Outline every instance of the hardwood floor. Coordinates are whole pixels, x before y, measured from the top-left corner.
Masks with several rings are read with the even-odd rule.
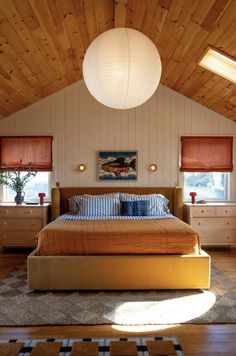
[[[56,337],[115,337],[130,336],[134,337],[138,336],[171,335],[175,335],[179,337],[182,346],[186,355],[197,356],[208,356],[212,355],[236,356],[236,324],[220,324],[204,325],[184,324],[182,325],[171,326],[166,325],[162,326],[153,326],[127,327],[114,325],[82,326],[22,327],[0,327],[0,339],[7,339],[12,337],[19,338]],[[236,248],[218,248],[216,249],[208,249],[207,252],[211,255],[213,264],[223,273],[234,282],[236,282]],[[13,251],[9,250],[0,255],[0,278],[2,278],[13,269],[16,265],[25,260],[28,251],[21,251],[17,250]]]

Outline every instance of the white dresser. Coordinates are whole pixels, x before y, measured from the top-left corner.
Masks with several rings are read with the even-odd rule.
[[[231,245],[236,244],[236,203],[218,203],[196,204],[189,204],[184,204],[184,220],[199,232],[201,240],[201,245]]]
[[[27,205],[5,204],[0,204],[0,247],[15,246],[35,246],[36,242],[35,238],[37,233],[48,223],[48,212],[49,204],[39,205]]]

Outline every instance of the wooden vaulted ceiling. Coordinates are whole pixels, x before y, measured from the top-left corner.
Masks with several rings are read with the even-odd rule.
[[[156,44],[161,56],[163,67],[161,83],[206,106],[232,120],[236,121],[236,86],[229,81],[198,66],[198,62],[208,46],[212,46],[236,58],[236,0],[0,0],[0,117],[5,117],[70,84],[82,78],[82,63],[85,52],[90,43],[101,33],[115,26],[124,26],[142,31]]]

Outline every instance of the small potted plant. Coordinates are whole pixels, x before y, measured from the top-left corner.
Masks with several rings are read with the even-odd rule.
[[[0,185],[4,185],[9,186],[12,190],[16,192],[15,201],[17,205],[23,204],[25,192],[24,194],[24,189],[28,181],[35,177],[37,173],[32,164],[29,163],[24,165],[21,163],[17,167],[11,166],[7,166],[3,164],[0,165]]]

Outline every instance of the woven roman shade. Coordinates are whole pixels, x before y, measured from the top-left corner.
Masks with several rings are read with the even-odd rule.
[[[181,143],[182,144],[181,151],[181,164],[180,171],[185,172],[232,172],[233,168],[233,137],[213,136],[181,136]]]
[[[0,138],[0,164],[8,167],[16,168],[22,171],[29,163],[33,166],[35,170],[40,171],[52,171],[52,136],[4,136]],[[2,166],[1,169],[5,169]]]

